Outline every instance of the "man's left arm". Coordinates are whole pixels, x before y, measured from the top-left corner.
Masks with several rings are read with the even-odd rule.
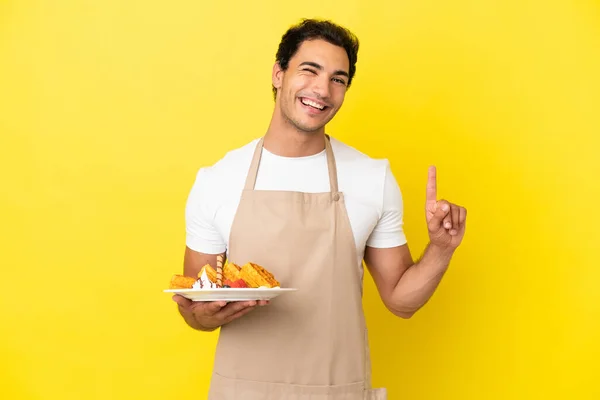
[[[401,318],[409,318],[417,311],[424,306],[434,293],[447,269],[455,251],[462,241],[465,232],[466,214],[466,209],[444,200],[437,200],[436,172],[435,167],[430,167],[427,188],[425,211],[430,241],[420,259],[414,262],[407,244],[388,248],[366,247],[364,259],[377,287],[383,302],[390,311]]]

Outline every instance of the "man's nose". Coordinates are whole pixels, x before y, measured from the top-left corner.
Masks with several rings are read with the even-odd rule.
[[[313,88],[314,92],[321,98],[326,99],[328,99],[330,95],[330,81],[328,77],[322,75],[317,78],[314,83]]]

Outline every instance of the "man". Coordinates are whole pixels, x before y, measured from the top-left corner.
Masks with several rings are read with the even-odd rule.
[[[402,196],[387,161],[372,159],[326,134],[325,125],[338,113],[355,73],[358,47],[358,40],[344,28],[327,21],[306,20],[287,31],[282,38],[272,72],[272,80],[275,104],[271,122],[264,136],[230,152],[214,165],[199,170],[186,207],[187,235],[183,274],[194,277],[205,263],[215,266],[217,255],[222,254],[238,265],[253,262],[264,266],[274,273],[283,286],[299,289],[266,302],[192,302],[175,295],[181,314],[189,326],[200,331],[220,330],[209,399],[257,400],[262,399],[329,399],[333,400],[386,399],[385,389],[370,388],[370,360],[362,304],[363,259],[373,277],[383,302],[392,313],[408,319],[432,296],[465,232],[466,212],[464,208],[436,198],[436,169],[430,168],[427,186],[425,212],[430,241],[420,260],[413,262],[402,228],[403,212]]]

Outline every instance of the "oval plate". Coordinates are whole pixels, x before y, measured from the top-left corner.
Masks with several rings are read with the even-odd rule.
[[[239,301],[262,300],[270,300],[284,293],[295,291],[298,289],[292,288],[217,288],[215,289],[167,289],[163,291],[166,293],[178,294],[193,301]]]

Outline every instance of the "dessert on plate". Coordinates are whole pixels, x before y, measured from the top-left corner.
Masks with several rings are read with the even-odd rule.
[[[273,274],[260,265],[249,262],[240,268],[239,274],[240,278],[250,287],[254,288],[265,287],[270,288],[279,286],[279,282],[275,278]]]
[[[264,267],[254,263],[249,262],[241,267],[233,263],[228,262],[222,267],[222,260],[220,257],[217,262],[217,270],[208,264],[202,267],[198,274],[197,278],[190,277],[178,274],[173,275],[169,287],[171,289],[204,289],[227,288],[279,288],[280,284],[275,278],[273,274]]]
[[[177,275],[173,275],[169,285],[170,290],[171,289],[177,289],[192,288],[193,285],[196,281],[196,279],[191,277],[175,274]]]

